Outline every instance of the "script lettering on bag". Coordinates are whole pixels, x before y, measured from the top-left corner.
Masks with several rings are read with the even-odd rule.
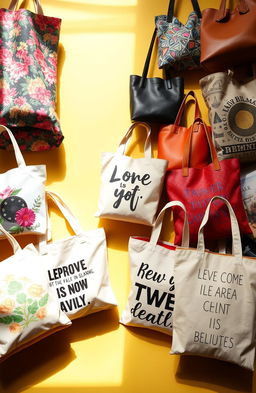
[[[137,301],[134,306],[130,311],[132,315],[135,319],[144,320],[154,325],[172,329],[172,324],[171,320],[174,307],[174,301],[175,297],[174,293],[174,278],[172,275],[168,281],[165,273],[162,274],[152,270],[147,263],[141,263],[136,276],[141,279],[141,282],[135,282],[134,285],[136,289],[136,293],[135,300]],[[168,282],[165,286],[168,290],[168,292],[161,289],[161,282]],[[162,310],[158,312],[159,307]]]
[[[86,307],[90,303],[86,295],[86,291],[88,288],[88,275],[93,274],[93,270],[87,267],[84,258],[78,261],[64,266],[61,266],[48,270],[49,286],[55,288],[57,296],[59,300],[61,310],[67,313],[71,312],[78,309]]]
[[[143,198],[141,194],[142,190],[142,187],[145,187],[151,184],[150,176],[147,172],[142,176],[137,174],[134,172],[125,171],[122,175],[118,175],[118,168],[116,164],[114,169],[109,181],[111,183],[119,182],[119,188],[114,189],[114,196],[117,198],[113,205],[114,209],[118,209],[122,201],[126,201],[129,202],[129,207],[131,211],[135,211],[138,205],[139,200]],[[127,190],[128,186],[134,185],[134,187]]]
[[[207,315],[207,332],[197,330],[193,332],[193,342],[215,347],[223,347],[227,350],[232,349],[236,344],[234,336],[224,335],[223,332],[232,330],[232,326],[227,323],[228,317],[232,312],[232,306],[239,298],[239,287],[243,286],[243,274],[229,272],[224,270],[224,271],[215,270],[208,268],[199,268],[197,275],[197,279],[200,280],[199,289],[199,295],[201,299],[201,311]],[[222,331],[221,335],[218,331]]]

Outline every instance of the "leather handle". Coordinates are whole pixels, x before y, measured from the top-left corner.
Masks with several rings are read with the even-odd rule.
[[[170,0],[167,15],[167,21],[168,23],[172,22],[172,19],[174,15],[174,10],[175,0]],[[196,13],[198,17],[198,18],[202,18],[201,11],[197,0],[191,0],[192,5],[194,10]]]
[[[188,176],[189,172],[189,161],[192,143],[192,137],[194,130],[194,125],[197,124],[201,124],[203,125],[203,129],[206,135],[208,143],[210,150],[211,157],[214,169],[216,171],[221,169],[216,150],[212,140],[211,135],[209,135],[207,128],[205,124],[201,118],[196,118],[192,126],[188,129],[188,133],[184,151],[183,155],[182,168],[182,175],[184,176]]]
[[[39,14],[43,15],[43,11],[42,6],[40,0],[34,0],[34,3],[35,11],[38,15]],[[11,2],[9,6],[9,10],[14,11],[16,8],[18,4],[18,1],[20,0],[11,0]]]
[[[216,16],[216,22],[222,22],[226,19],[228,11],[226,7],[226,0],[222,0],[220,6],[220,7]],[[238,3],[237,8],[240,14],[245,14],[249,12],[250,10],[246,0],[239,0]]]
[[[175,122],[174,124],[178,126],[180,125],[181,118],[185,108],[186,102],[188,97],[190,97],[194,98],[195,108],[195,112],[194,119],[199,118],[201,117],[201,113],[198,102],[197,98],[194,91],[192,91],[192,90],[188,92],[184,98],[181,104],[175,120]]]

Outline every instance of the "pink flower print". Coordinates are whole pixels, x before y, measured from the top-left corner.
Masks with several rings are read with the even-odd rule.
[[[43,69],[46,81],[51,85],[56,83],[56,77],[57,79],[56,71],[46,66],[47,67],[43,67]]]
[[[26,99],[23,97],[19,97],[15,99],[14,100],[14,104],[20,107],[26,104]],[[16,137],[17,139],[17,134]]]
[[[6,48],[0,48],[0,62],[4,65],[2,66],[7,66],[11,65],[12,61],[12,51]]]
[[[40,29],[40,30],[45,31],[46,31],[47,26],[46,21],[46,17],[43,15],[36,15],[34,21],[36,24]]]
[[[28,75],[29,69],[28,70],[28,65],[25,63],[15,62],[15,61],[10,65],[9,69],[10,75],[10,79],[15,82],[16,82],[21,78],[27,75]]]
[[[21,226],[26,227],[30,227],[35,221],[36,216],[33,210],[28,208],[22,208],[16,212],[15,218],[17,223]]]
[[[0,16],[0,20],[2,27],[3,25],[5,29],[9,29],[9,30],[13,28],[14,26],[14,22],[12,13],[5,12],[1,12]]]
[[[29,33],[32,38],[32,45],[39,45],[39,43],[36,33],[32,30],[31,29]],[[27,42],[28,44],[28,39]]]
[[[8,187],[5,188],[0,194],[0,198],[3,199],[4,199],[10,196],[14,190],[14,189],[8,186]]]
[[[50,100],[51,92],[44,88],[40,87],[38,87],[34,92],[29,95],[34,99],[37,100],[43,104],[44,105],[48,105]]]

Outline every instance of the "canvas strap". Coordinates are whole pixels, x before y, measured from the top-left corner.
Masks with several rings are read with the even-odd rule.
[[[146,133],[146,138],[144,146],[144,154],[146,158],[152,158],[152,151],[150,133],[151,135],[151,130],[150,126],[146,123],[142,122],[135,122],[130,126],[125,135],[121,141],[117,150],[116,153],[120,155],[124,155],[127,147],[130,143],[133,131],[136,127],[142,127],[146,129],[147,135]]]
[[[175,0],[170,0],[168,9],[167,18],[167,22],[170,23],[172,22],[172,19],[174,15],[174,10]],[[202,17],[199,5],[197,0],[191,0],[193,7],[194,10],[199,18],[203,18]]]
[[[23,157],[17,142],[15,138],[12,133],[6,126],[0,125],[0,134],[5,131],[7,132],[9,136],[13,146],[16,160],[19,168],[26,167],[26,164]]]
[[[43,11],[42,6],[40,0],[33,0],[35,9],[35,11],[38,15],[39,14],[43,15]],[[9,10],[13,11],[16,10],[18,3],[19,0],[11,0],[11,2],[9,6]]]

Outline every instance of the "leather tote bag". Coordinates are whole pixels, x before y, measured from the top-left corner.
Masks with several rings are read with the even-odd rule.
[[[8,9],[0,8],[0,15],[1,30],[0,35],[0,72],[1,76],[0,87],[0,123],[10,128],[22,150],[39,151],[54,149],[59,146],[63,138],[56,110],[57,54],[61,19],[54,17],[44,16],[40,0],[35,0],[35,13],[25,9],[16,9],[19,0],[12,0]],[[0,148],[9,149],[10,141],[7,134],[3,133],[0,137]]]
[[[237,158],[219,161],[211,138],[208,139],[212,160],[212,162],[203,168],[188,168],[189,152],[188,147],[185,152],[182,169],[178,169],[170,170],[166,177],[166,189],[169,200],[179,200],[185,205],[188,217],[190,230],[190,238],[191,244],[196,244],[197,240],[197,233],[207,205],[213,196],[218,195],[225,197],[231,204],[236,214],[239,224],[241,232],[245,234],[251,234],[251,231],[244,208],[242,198],[240,182],[240,164]],[[225,207],[221,201],[214,201],[210,217],[205,233],[205,238],[209,241],[231,237],[231,229]],[[181,238],[183,218],[181,212],[174,207],[175,244],[181,244]],[[218,226],[216,226],[216,218],[218,221]]]
[[[189,247],[189,228],[184,205],[178,201],[174,201],[166,204],[159,214],[153,227],[150,239],[135,236],[129,238],[129,245],[128,249],[130,262],[131,282],[131,288],[126,308],[123,313],[120,322],[125,325],[148,328],[162,332],[170,335],[172,331],[172,317],[175,304],[175,284],[173,272],[174,257],[176,247],[169,243],[158,240],[161,230],[164,215],[167,209],[176,206],[183,209],[185,213],[185,218],[183,230],[182,247]]]
[[[182,168],[182,163],[185,149],[187,148],[189,143],[190,155],[189,166],[197,168],[200,168],[208,164],[210,159],[210,153],[207,139],[208,135],[211,137],[211,126],[204,126],[201,121],[195,122],[195,119],[200,118],[201,114],[197,99],[194,91],[189,91],[185,97],[180,107],[176,118],[174,124],[165,125],[160,128],[158,136],[158,158],[160,158],[168,160],[168,170],[173,169]],[[195,110],[194,121],[188,128],[181,125],[181,120],[188,98],[194,98]],[[207,135],[205,132],[206,129]]]
[[[144,67],[142,76],[134,75],[130,75],[130,107],[131,119],[134,121],[140,121],[152,123],[173,123],[184,95],[184,80],[180,77],[173,77],[172,79],[166,71],[166,79],[162,79],[157,77],[151,78],[147,78],[148,71],[153,48],[156,37],[156,30],[155,28]]]
[[[194,11],[189,14],[187,21],[185,24],[179,21],[177,17],[174,16],[174,8],[175,0],[170,0],[168,11],[167,15],[160,15],[155,17],[155,22],[157,30],[158,44],[158,62],[159,68],[166,68],[170,67],[179,71],[187,69],[195,69],[200,67],[200,35],[201,13],[197,0],[192,0],[192,3]]]
[[[104,229],[100,228],[88,231],[84,231],[81,227],[78,221],[58,194],[47,191],[47,197],[52,200],[59,209],[73,230],[75,235],[46,244],[46,242],[43,238],[39,246],[41,255],[46,256],[46,266],[48,274],[49,287],[59,303],[61,310],[67,314],[71,320],[93,313],[115,307],[116,305],[116,300],[110,284],[108,271],[106,237]]]
[[[201,31],[201,65],[209,72],[225,71],[230,68],[244,64],[251,63],[256,61],[256,4],[255,0],[237,0],[236,7],[232,10],[226,8],[226,0],[221,0],[219,9],[210,8],[203,10],[202,14]]]
[[[175,252],[174,270],[176,298],[173,320],[173,334],[171,354],[191,354],[214,358],[234,363],[250,370],[254,369],[255,345],[255,321],[256,289],[255,284],[256,268],[255,259],[243,257],[238,223],[234,211],[228,201],[215,195],[210,201],[199,229],[197,249],[186,249],[178,248]],[[208,220],[210,207],[214,201],[219,199],[227,205],[231,221],[233,246],[232,255],[215,253],[206,250],[204,242],[204,227]],[[219,221],[215,220],[216,229]]]
[[[0,133],[6,131],[14,150],[15,157],[17,162],[17,167],[0,174],[0,224],[7,230],[14,235],[19,234],[45,234],[46,230],[46,214],[45,193],[46,165],[31,165],[27,166],[22,155],[18,145],[11,131],[6,127],[0,125]]]
[[[0,334],[1,338],[0,347],[0,362],[17,352],[50,335],[51,334],[71,325],[71,323],[68,317],[61,311],[56,297],[52,295],[49,289],[47,274],[45,267],[46,257],[41,257],[35,248],[31,243],[22,249],[14,237],[7,232],[0,224],[0,229],[2,233],[9,241],[13,249],[13,255],[0,263]]]
[[[167,160],[158,159],[152,157],[152,152],[150,136],[151,130],[148,124],[136,122],[131,125],[123,139],[121,141],[116,153],[103,153],[101,159],[102,164],[101,177],[101,184],[98,209],[95,215],[99,217],[126,221],[148,225],[152,225],[154,221],[162,190],[167,163]],[[138,126],[145,128],[147,135],[144,147],[144,153],[145,157],[139,158],[133,158],[124,154],[131,139],[133,130]]]
[[[213,138],[219,159],[224,159],[234,157],[239,158],[241,162],[245,163],[255,161],[256,155],[256,75],[254,70],[254,78],[241,82],[237,78],[232,71],[219,72],[208,75],[200,80],[200,84],[205,102],[209,110],[209,117],[213,132]]]

